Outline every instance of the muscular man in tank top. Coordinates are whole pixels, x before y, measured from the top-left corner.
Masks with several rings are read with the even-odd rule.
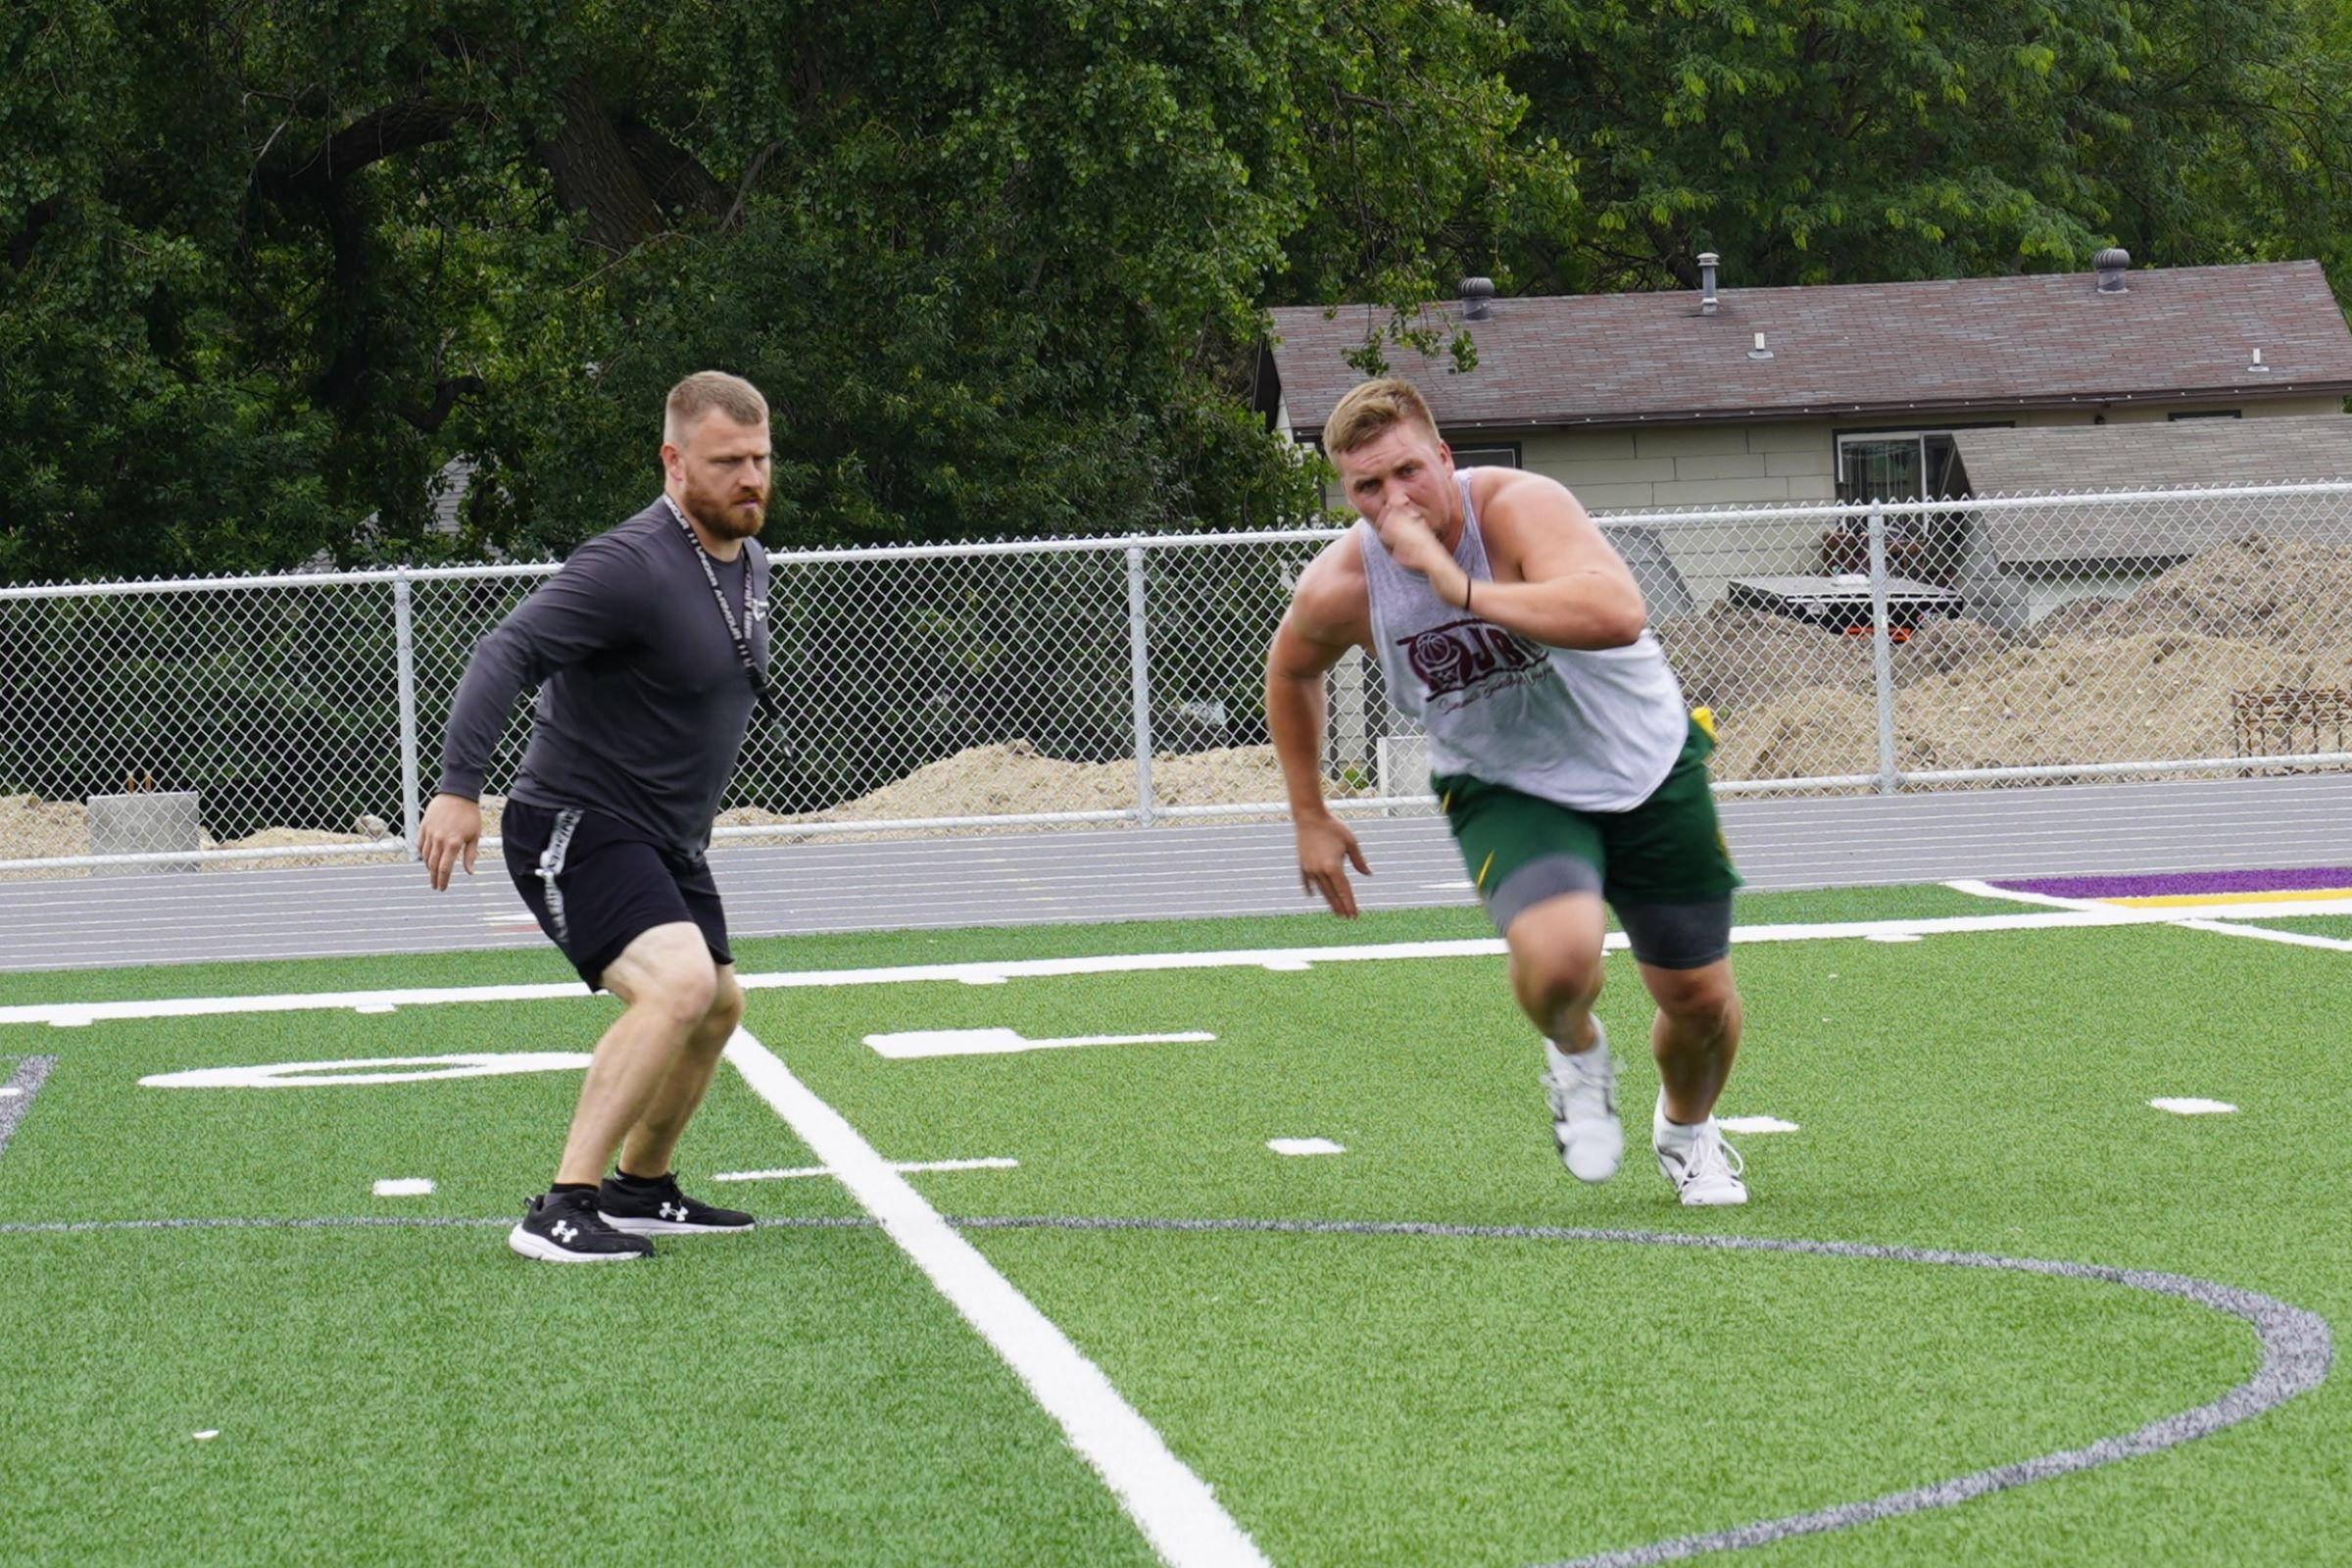
[[[1428,729],[1435,789],[1475,884],[1506,943],[1513,995],[1546,1042],[1544,1079],[1557,1144],[1566,1166],[1584,1181],[1607,1180],[1623,1158],[1611,1054],[1593,1005],[1601,989],[1604,903],[1616,911],[1657,1013],[1650,1042],[1661,1085],[1651,1123],[1657,1163],[1686,1205],[1744,1203],[1740,1157],[1725,1142],[1712,1112],[1737,1052],[1742,1014],[1728,956],[1732,892],[1738,882],[1714,813],[1704,763],[1713,740],[1686,710],[1627,565],[1568,491],[1544,476],[1497,467],[1456,471],[1421,394],[1403,380],[1374,379],[1351,389],[1325,423],[1325,446],[1360,522],[1306,568],[1267,655],[1267,713],[1291,807],[1303,886],[1343,917],[1356,913],[1347,866],[1370,874],[1358,840],[1328,808],[1320,789],[1326,674],[1351,647],[1378,659],[1394,704]]]

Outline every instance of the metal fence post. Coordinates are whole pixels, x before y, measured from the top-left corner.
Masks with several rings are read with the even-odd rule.
[[[1870,585],[1873,621],[1874,689],[1876,700],[1879,775],[1879,792],[1884,795],[1896,794],[1897,782],[1893,712],[1887,573],[1884,510],[1876,507],[1869,513],[1867,527]]]
[[[1147,591],[1144,549],[1131,545],[1126,552],[1133,721],[1137,775],[1137,820],[1148,827],[1153,819],[1154,807],[1152,778],[1152,739]]]
[[[396,639],[396,666],[399,723],[403,836],[413,853],[417,841],[420,817],[418,742],[416,700],[411,580],[404,573],[392,582]]]

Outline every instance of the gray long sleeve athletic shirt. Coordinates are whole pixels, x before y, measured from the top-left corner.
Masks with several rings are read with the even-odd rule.
[[[539,687],[530,743],[510,791],[512,798],[544,808],[597,809],[644,831],[652,841],[690,855],[707,848],[717,806],[736,764],[754,706],[754,694],[690,538],[659,497],[647,510],[576,548],[562,566],[478,644],[455,698],[444,744],[439,791],[478,799],[492,753],[521,691]],[[769,575],[765,551],[748,539],[735,562],[712,562],[722,591],[763,673],[770,655],[765,612]]]

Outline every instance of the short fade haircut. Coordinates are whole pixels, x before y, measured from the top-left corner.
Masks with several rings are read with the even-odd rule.
[[[709,370],[692,373],[672,387],[666,398],[663,438],[674,445],[685,431],[714,409],[725,414],[734,422],[744,425],[767,425],[770,416],[767,402],[758,388],[746,379],[722,371]]]
[[[1329,416],[1322,432],[1325,452],[1336,457],[1370,445],[1397,424],[1409,421],[1419,423],[1435,439],[1440,439],[1435,419],[1423,396],[1411,383],[1396,377],[1381,377],[1360,382],[1345,395]]]

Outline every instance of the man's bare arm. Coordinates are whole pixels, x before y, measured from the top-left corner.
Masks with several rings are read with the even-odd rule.
[[[1359,576],[1350,584],[1330,551],[1308,569],[1270,644],[1267,655],[1266,707],[1268,724],[1298,838],[1302,888],[1324,899],[1334,912],[1352,919],[1357,909],[1345,868],[1349,863],[1368,876],[1370,868],[1353,834],[1330,812],[1323,796],[1321,774],[1325,713],[1325,677],[1349,647],[1367,633],[1368,605],[1358,613],[1350,596],[1363,592]],[[1354,549],[1353,538],[1341,541],[1339,548]]]
[[[1472,613],[1551,647],[1592,650],[1627,646],[1638,640],[1646,622],[1645,607],[1629,568],[1572,494],[1557,483],[1535,475],[1517,475],[1494,489],[1480,513],[1494,580],[1474,584],[1448,560],[1439,564],[1431,584],[1442,599],[1460,605],[1467,597]]]

